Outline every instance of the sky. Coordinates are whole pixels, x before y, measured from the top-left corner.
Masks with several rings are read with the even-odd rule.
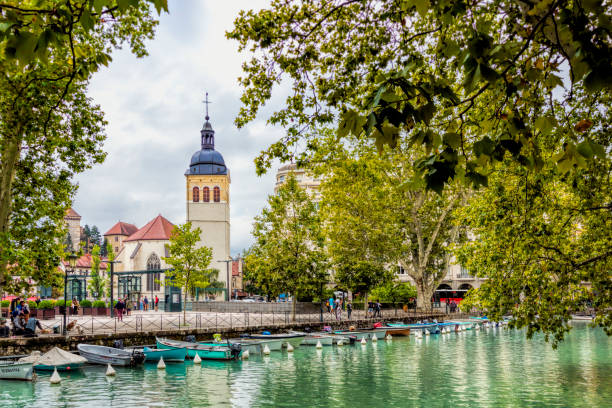
[[[236,79],[242,74],[241,65],[248,55],[238,53],[236,42],[225,39],[225,32],[233,27],[233,21],[241,9],[257,9],[265,6],[267,1],[242,0],[220,1],[177,0],[169,2],[170,13],[161,16],[155,39],[146,43],[150,55],[139,60],[127,50],[115,51],[111,65],[93,76],[88,93],[105,113],[107,139],[103,148],[108,154],[104,163],[82,173],[75,180],[80,185],[72,207],[82,216],[81,225],[97,225],[103,235],[117,221],[129,222],[141,227],[160,213],[175,224],[186,222],[185,175],[192,153],[200,149],[200,134],[205,114],[203,101],[207,91],[212,102],[209,106],[210,120],[215,132],[215,149],[222,153],[231,175],[231,251],[234,255],[251,245],[252,239],[250,234],[253,217],[261,211],[269,194],[273,193],[275,173],[278,163],[265,176],[257,177],[253,160],[262,149],[282,136],[283,130],[266,124],[266,118],[282,100],[276,94],[257,119],[239,131],[233,123],[240,107],[240,89]]]

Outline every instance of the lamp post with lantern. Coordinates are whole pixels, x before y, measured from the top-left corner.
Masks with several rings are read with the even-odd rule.
[[[65,271],[64,288],[64,298],[63,321],[63,335],[67,335],[67,314],[68,302],[67,295],[68,273],[69,271],[67,267]],[[74,271],[78,257],[73,250],[67,257],[70,268],[70,272],[74,273]]]

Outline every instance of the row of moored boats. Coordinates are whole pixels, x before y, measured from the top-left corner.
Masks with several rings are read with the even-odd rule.
[[[258,334],[245,334],[238,338],[222,340],[217,336],[216,341],[204,341],[198,342],[190,335],[192,341],[181,341],[157,337],[155,346],[145,346],[124,348],[87,344],[78,344],[78,354],[55,348],[46,353],[35,352],[28,356],[0,361],[0,379],[33,380],[35,371],[71,371],[80,369],[85,364],[99,364],[111,366],[134,366],[147,362],[162,364],[169,363],[183,362],[187,359],[192,359],[196,362],[207,360],[227,361],[247,358],[252,354],[269,354],[286,348],[289,352],[300,346],[314,346],[318,348],[335,345],[339,346],[378,340],[395,336],[407,336],[413,334],[417,337],[436,334],[476,329],[483,327],[502,325],[506,322],[490,322],[485,318],[474,318],[470,319],[438,323],[437,321],[412,324],[390,323],[385,326],[377,324],[370,328],[352,328],[348,330],[330,330],[310,333],[296,332],[273,334],[266,332]]]

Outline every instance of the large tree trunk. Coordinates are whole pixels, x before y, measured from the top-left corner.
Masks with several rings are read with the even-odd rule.
[[[296,320],[296,307],[297,297],[296,295],[292,295],[292,322],[295,322]]]
[[[427,285],[422,281],[417,281],[416,290],[417,288],[417,309],[423,311],[428,311],[431,307],[431,296],[433,295],[433,291],[431,287]]]
[[[2,239],[8,239],[9,223],[12,204],[12,184],[14,179],[16,166],[20,152],[20,138],[15,136],[5,138],[4,146],[0,152],[0,244]],[[0,286],[4,286],[4,281],[8,260],[2,249],[4,245],[0,245]]]

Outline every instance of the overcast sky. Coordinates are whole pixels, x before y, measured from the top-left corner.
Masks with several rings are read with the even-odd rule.
[[[215,131],[215,147],[223,156],[231,174],[231,250],[233,255],[250,245],[252,241],[250,234],[252,219],[264,206],[267,196],[273,192],[276,165],[267,175],[256,177],[253,160],[257,153],[282,135],[282,129],[270,127],[264,121],[279,99],[275,98],[257,120],[239,131],[233,123],[240,106],[240,90],[236,80],[241,74],[241,62],[249,56],[237,53],[237,44],[225,38],[225,31],[231,29],[239,10],[264,7],[267,1],[219,1],[177,0],[169,2],[170,14],[162,15],[155,40],[148,42],[149,57],[137,59],[126,50],[116,52],[109,67],[95,74],[88,93],[105,113],[108,122],[105,149],[108,155],[104,163],[78,176],[79,189],[73,207],[82,217],[82,224],[97,225],[103,234],[119,220],[141,227],[160,213],[175,224],[185,222],[185,172],[192,154],[200,148],[200,130],[204,121],[204,92],[209,91],[211,123]]]

